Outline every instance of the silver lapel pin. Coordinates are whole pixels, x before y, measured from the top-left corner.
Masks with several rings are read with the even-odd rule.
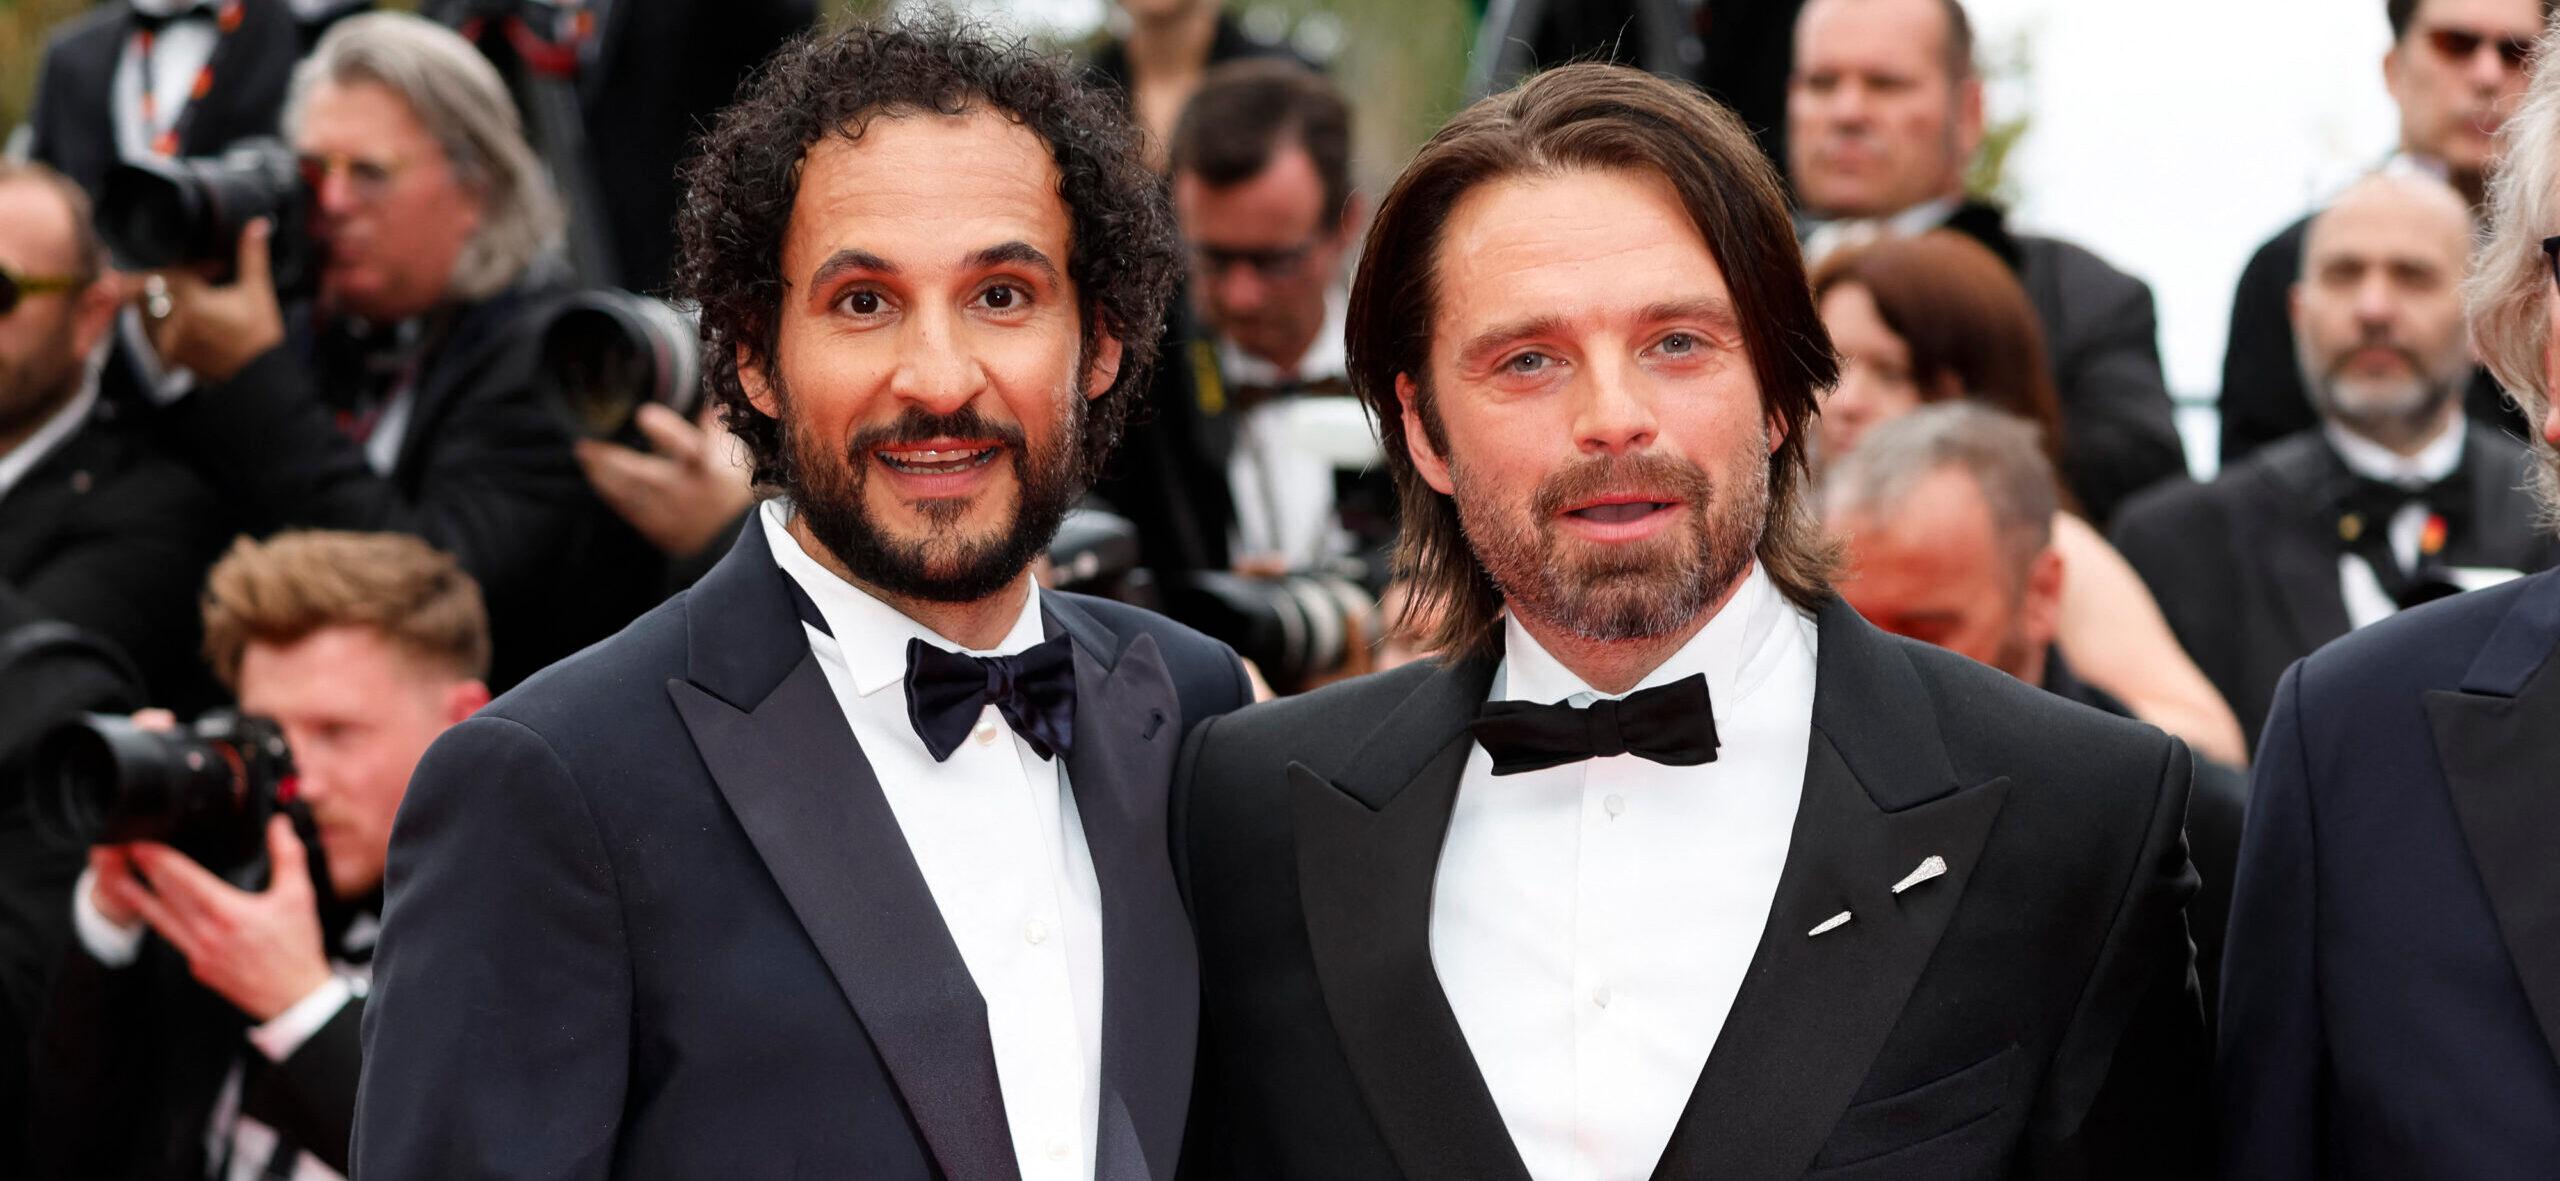
[[[1808,937],[1815,937],[1840,927],[1851,921],[1852,913],[1844,910],[1812,928],[1808,933]]]
[[[1890,890],[1893,894],[1898,895],[1914,886],[1944,875],[1948,872],[1948,867],[1942,856],[1930,855]]]

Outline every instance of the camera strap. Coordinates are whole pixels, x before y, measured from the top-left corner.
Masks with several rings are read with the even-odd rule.
[[[166,158],[179,155],[185,132],[213,84],[215,66],[229,40],[245,19],[245,0],[224,0],[218,5],[187,4],[168,14],[148,14],[136,7],[131,13],[137,29],[134,41],[140,85],[140,115],[153,152]],[[176,21],[209,15],[215,21],[218,40],[203,66],[198,70],[177,110],[161,118],[152,67],[152,55],[160,30]]]

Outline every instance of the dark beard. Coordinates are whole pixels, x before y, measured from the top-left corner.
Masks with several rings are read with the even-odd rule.
[[[861,581],[891,597],[959,604],[987,598],[1011,584],[1046,548],[1081,490],[1077,466],[1083,428],[1083,399],[1070,397],[1067,422],[1048,451],[1034,456],[1020,427],[988,424],[970,404],[949,415],[934,415],[912,405],[895,422],[859,431],[842,453],[829,455],[824,441],[810,437],[790,411],[789,397],[777,375],[774,384],[784,412],[785,450],[790,454],[783,488],[815,539]],[[941,438],[994,438],[1004,443],[1020,491],[1011,522],[995,537],[965,538],[946,533],[967,510],[967,502],[946,498],[915,502],[932,535],[913,542],[891,536],[868,513],[863,497],[875,450]]]
[[[1513,610],[1590,640],[1610,643],[1673,634],[1722,597],[1753,561],[1766,520],[1766,466],[1749,467],[1756,477],[1720,495],[1704,470],[1685,460],[1656,453],[1587,459],[1551,476],[1536,490],[1528,522],[1519,520],[1516,506],[1490,503],[1473,493],[1462,465],[1453,464],[1457,508],[1470,546]],[[1591,558],[1566,559],[1557,553],[1555,517],[1565,505],[1602,491],[1639,487],[1675,495],[1688,505],[1692,516],[1687,533]]]

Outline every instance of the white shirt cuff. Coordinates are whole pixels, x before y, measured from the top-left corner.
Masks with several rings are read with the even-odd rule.
[[[119,317],[119,330],[141,369],[149,400],[156,406],[165,407],[173,404],[192,392],[195,386],[195,376],[190,370],[165,365],[152,347],[139,310],[128,306]]]
[[[308,1039],[329,1023],[354,995],[346,978],[332,974],[331,978],[278,1016],[249,1030],[248,1039],[268,1060],[280,1063],[291,1057]]]
[[[140,944],[145,933],[145,926],[139,922],[129,925],[116,923],[103,915],[94,901],[95,869],[84,869],[75,887],[72,908],[73,925],[80,942],[91,957],[108,968],[121,968],[131,965],[138,956]]]

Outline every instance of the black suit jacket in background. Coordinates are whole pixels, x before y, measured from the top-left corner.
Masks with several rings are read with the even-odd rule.
[[[119,157],[111,99],[112,76],[134,30],[131,8],[121,2],[103,3],[63,24],[47,44],[29,119],[29,157],[62,171],[95,199],[111,166]],[[244,0],[241,26],[221,40],[211,61],[215,82],[184,129],[179,155],[190,157],[214,154],[243,139],[279,134],[281,113],[293,67],[335,19],[370,8],[369,0],[332,0],[305,18],[285,0]]]
[[[2318,651],[2284,677],[2258,758],[2225,970],[2218,1091],[2224,1175],[2254,1181],[2301,1179],[2548,1179],[2560,1162],[2560,855],[2560,658],[2560,574],[2544,574],[2405,611]]]
[[[135,429],[116,401],[102,396],[88,421],[46,455],[0,498],[0,591],[1,617],[60,620],[110,642],[130,660],[145,682],[146,702],[190,714],[220,697],[202,659],[199,601],[205,573],[227,538],[225,515],[204,484]]]
[[[2319,419],[2302,378],[2290,312],[2290,289],[2299,278],[2309,217],[2294,222],[2260,247],[2245,266],[2234,293],[2219,397],[2221,461],[2227,466],[2275,440],[2318,425]],[[2465,412],[2474,420],[2515,438],[2531,438],[2528,424],[2485,369],[2475,368],[2465,391]]]
[[[2147,584],[2179,641],[2232,708],[2254,749],[2279,681],[2290,664],[2350,630],[2338,574],[2338,505],[2354,478],[2320,431],[2292,435],[2226,469],[2210,484],[2183,483],[2154,490],[2124,507],[2110,538]],[[2553,540],[2535,525],[2532,501],[2522,491],[2529,461],[2519,446],[2477,422],[2469,424],[2458,477],[2467,483],[2472,522],[2448,541],[2442,559],[2447,565],[2539,570],[2553,564]]]
[[[234,1064],[245,1064],[241,1109],[343,1174],[360,1072],[359,1032],[365,1001],[354,998],[282,1063],[271,1063],[246,1040],[251,1020],[194,980],[184,957],[155,935],[146,935],[134,964],[110,970],[74,943],[57,978],[36,1053],[31,1114],[36,1176],[44,1181],[157,1181],[207,1177],[206,1140],[216,1100]]]
[[[2063,422],[2061,473],[2086,517],[2103,527],[2126,498],[2162,480],[2187,474],[2188,469],[2158,351],[2153,295],[2146,284],[2078,245],[2050,237],[2012,233],[2000,208],[1970,200],[1949,217],[1944,227],[1976,239],[2007,263],[2020,281],[2041,321]]]
[[[761,528],[750,527],[711,575],[607,642],[549,669],[440,738],[419,767],[394,831],[354,1156],[363,1178],[1005,1178],[1017,1175],[982,1000],[809,644]],[[1167,785],[1183,728],[1248,699],[1242,668],[1230,651],[1159,617],[1098,599],[1044,594],[1047,625],[1074,638],[1078,739],[1066,763],[1101,891],[1105,989],[1097,1175],[1110,1181],[1166,1181],[1180,1149],[1198,997],[1194,955],[1170,868],[1164,824]]]
[[[1837,602],[1822,609],[1810,755],[1791,846],[1757,954],[1654,1176],[1665,1178],[2168,1177],[2189,1175],[2197,1157],[2208,1050],[2191,971],[2183,909],[2196,884],[2181,837],[2191,766],[2184,746],[2155,731],[2063,701],[1960,656],[1882,634]],[[1526,1178],[1433,970],[1427,936],[1439,853],[1495,662],[1483,656],[1450,666],[1414,665],[1250,709],[1195,730],[1176,781],[1177,858],[1199,934],[1204,1001],[1190,1166],[1202,1178]],[[1888,888],[1931,854],[1945,857],[1948,874],[1897,897]],[[1854,920],[1817,937],[1806,932],[1845,908]]]
[[[566,419],[536,388],[536,365],[557,288],[529,279],[489,300],[458,309],[449,331],[422,360],[397,456],[388,476],[373,470],[359,445],[336,427],[312,365],[288,342],[256,358],[229,381],[196,389],[154,415],[157,437],[205,477],[243,530],[262,534],[289,527],[410,533],[451,554],[476,579],[486,599],[493,635],[492,686],[503,689],[560,657],[608,635],[663,598],[665,558],[595,497],[573,456]]]

